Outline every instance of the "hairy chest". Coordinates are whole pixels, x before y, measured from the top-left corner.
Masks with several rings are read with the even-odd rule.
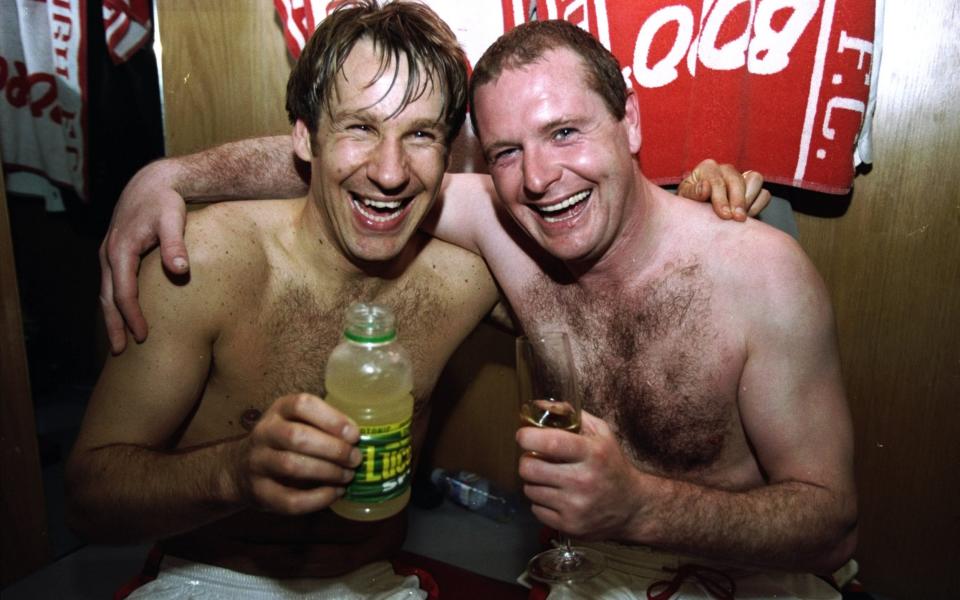
[[[424,414],[427,401],[444,362],[466,332],[443,330],[437,323],[451,323],[451,328],[462,327],[452,314],[450,301],[429,285],[399,284],[378,289],[363,286],[341,287],[333,294],[321,287],[283,282],[256,302],[257,306],[240,315],[215,343],[212,368],[205,393],[191,426],[196,431],[238,432],[246,428],[280,396],[304,392],[322,397],[326,395],[324,377],[327,360],[336,345],[341,341],[344,315],[348,307],[355,301],[375,302],[391,307],[396,317],[398,337],[413,362],[415,416]]]
[[[561,285],[541,276],[524,287],[520,313],[527,329],[554,328],[570,332],[578,364],[579,386],[584,408],[605,420],[617,432],[623,449],[636,463],[670,474],[705,472],[716,467],[743,442],[736,407],[736,388],[743,357],[735,334],[724,330],[711,284],[696,262],[668,268],[660,278],[621,288],[589,289],[578,284]]]

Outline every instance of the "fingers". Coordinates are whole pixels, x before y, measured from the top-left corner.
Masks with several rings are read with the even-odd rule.
[[[357,448],[332,434],[303,423],[281,419],[277,416],[269,417],[265,414],[264,419],[274,419],[256,428],[255,433],[258,436],[256,442],[275,451],[287,453],[312,459],[319,459],[346,468],[353,468],[360,463],[360,454]],[[282,465],[282,474],[292,476],[297,474],[286,470],[289,465]],[[306,464],[296,463],[305,468]]]
[[[609,426],[604,420],[593,415],[586,410],[581,410],[581,435],[587,436],[608,437],[612,436]]]
[[[147,335],[147,324],[140,307],[138,299],[138,292],[137,273],[139,265],[139,252],[128,247],[119,245],[113,246],[108,239],[104,242],[107,246],[107,253],[106,260],[109,266],[112,279],[113,295],[106,297],[105,304],[112,300],[136,341],[140,342],[144,341]]]
[[[520,427],[516,434],[516,440],[521,449],[525,452],[534,454],[542,460],[557,463],[565,463],[574,462],[580,459],[583,453],[583,439],[579,434],[558,429],[531,427]]]
[[[732,165],[719,165],[708,181],[711,189],[710,199],[715,211],[721,218],[726,219],[732,218],[738,221],[743,221],[747,218],[745,203],[745,193],[746,187],[743,177]]]
[[[285,419],[300,421],[342,439],[347,444],[351,446],[359,441],[359,430],[354,422],[341,412],[317,396],[305,393],[300,393],[278,399],[273,408]]]
[[[749,216],[756,216],[769,204],[771,197],[769,192],[763,189],[763,176],[759,173],[749,170],[741,174],[737,168],[729,164],[721,165],[707,158],[685,177],[678,187],[678,194],[686,198],[702,201],[709,199],[716,214],[723,219],[732,219],[743,222]]]
[[[101,282],[99,298],[109,341],[111,353],[118,354],[124,351],[126,343],[126,328],[122,317],[114,301],[114,296],[112,276],[112,271],[106,257],[105,242],[100,247],[98,254],[101,271]]]
[[[342,486],[347,484],[353,479],[354,473],[353,469],[342,466],[332,462],[302,453],[284,451],[269,447],[263,447],[251,455],[251,470],[282,482],[289,486],[299,482],[323,483],[334,486]]]
[[[709,197],[709,187],[704,185],[701,179],[699,169],[695,170],[684,175],[684,179],[680,182],[677,192],[682,197],[693,200],[703,202],[707,201]]]
[[[359,432],[355,424],[344,415],[319,398],[309,394],[298,394],[280,398],[266,411],[252,431],[249,440],[250,449],[246,462],[248,489],[254,504],[282,513],[299,514],[326,507],[344,493],[344,487],[354,478],[354,470],[361,462],[360,450],[353,445],[359,440]]]
[[[301,477],[300,469],[312,475],[318,475],[317,460],[348,469],[356,467],[360,462],[360,452],[354,445],[359,439],[359,431],[355,424],[344,415],[316,396],[304,393],[284,397],[277,400],[258,422],[251,435],[254,444],[279,452],[291,454],[291,463],[264,462],[278,467],[277,473],[287,476]],[[339,471],[333,471],[335,480],[340,481]],[[273,455],[267,451],[261,459],[266,461],[266,457]]]
[[[755,171],[747,171],[743,173],[743,177],[745,184],[745,203],[748,215],[754,217],[764,210],[771,200],[771,193],[763,188],[764,179],[761,174]]]
[[[163,265],[170,271],[177,274],[186,274],[189,269],[189,260],[186,246],[184,240],[185,218],[185,210],[162,214],[160,220],[158,234]]]
[[[548,506],[541,505],[535,502],[531,498],[531,511],[538,521],[547,526],[557,530],[567,532],[567,524],[560,513],[556,510]],[[527,493],[526,486],[523,493]]]
[[[256,500],[257,504],[269,510],[283,514],[292,515],[306,514],[326,508],[343,495],[345,491],[344,487],[334,486],[320,486],[305,488],[292,487],[268,478],[263,478],[255,481],[251,490]]]

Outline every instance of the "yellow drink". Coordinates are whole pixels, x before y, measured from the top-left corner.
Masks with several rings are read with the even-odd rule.
[[[400,512],[407,504],[410,494],[411,443],[410,430],[413,406],[411,365],[405,353],[396,341],[392,315],[386,309],[372,305],[355,305],[348,314],[345,338],[332,353],[327,365],[326,378],[327,402],[355,420],[360,430],[360,447],[362,460],[345,495],[331,506],[332,511],[343,517],[356,520],[381,520]],[[355,320],[364,318],[358,328]]]

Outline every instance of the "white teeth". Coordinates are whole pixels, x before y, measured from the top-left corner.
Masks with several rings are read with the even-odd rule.
[[[400,207],[402,203],[399,201],[377,201],[365,198],[362,201],[364,205],[374,207],[374,208],[395,210]]]
[[[384,215],[373,213],[364,209],[364,205],[382,209],[397,210],[402,206],[402,202],[398,201],[376,201],[365,198],[361,200],[354,200],[354,205],[358,211],[367,218],[373,221],[383,223],[391,220],[396,217],[396,213]]]
[[[570,197],[565,200],[550,206],[537,207],[541,213],[548,213],[560,211],[570,207],[586,199],[591,193],[588,189]],[[549,223],[555,223],[570,218],[570,215],[556,216],[552,217],[544,214],[542,218]]]
[[[542,212],[554,212],[565,209],[583,200],[590,194],[590,190],[585,190],[585,191],[578,193],[555,205],[537,207]]]

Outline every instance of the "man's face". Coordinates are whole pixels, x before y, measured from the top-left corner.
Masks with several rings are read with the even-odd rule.
[[[441,118],[442,102],[440,93],[429,91],[397,113],[407,82],[407,65],[403,60],[395,81],[393,62],[380,74],[380,61],[369,40],[360,40],[345,61],[330,103],[331,111],[321,113],[315,138],[315,156],[306,158],[312,162],[311,194],[318,202],[323,222],[332,239],[348,259],[363,261],[387,261],[401,252],[436,198],[446,165],[447,150]],[[298,154],[304,159],[302,135],[297,143]],[[301,135],[305,129],[301,123],[297,124]]]
[[[586,85],[579,56],[566,49],[551,50],[534,63],[519,69],[505,70],[498,79],[477,89],[474,96],[476,116],[481,140],[499,198],[520,226],[546,251],[565,261],[585,261],[602,257],[618,237],[635,191],[635,156],[640,146],[638,117],[635,104],[628,103],[627,116],[619,122],[612,116],[600,96]]]

